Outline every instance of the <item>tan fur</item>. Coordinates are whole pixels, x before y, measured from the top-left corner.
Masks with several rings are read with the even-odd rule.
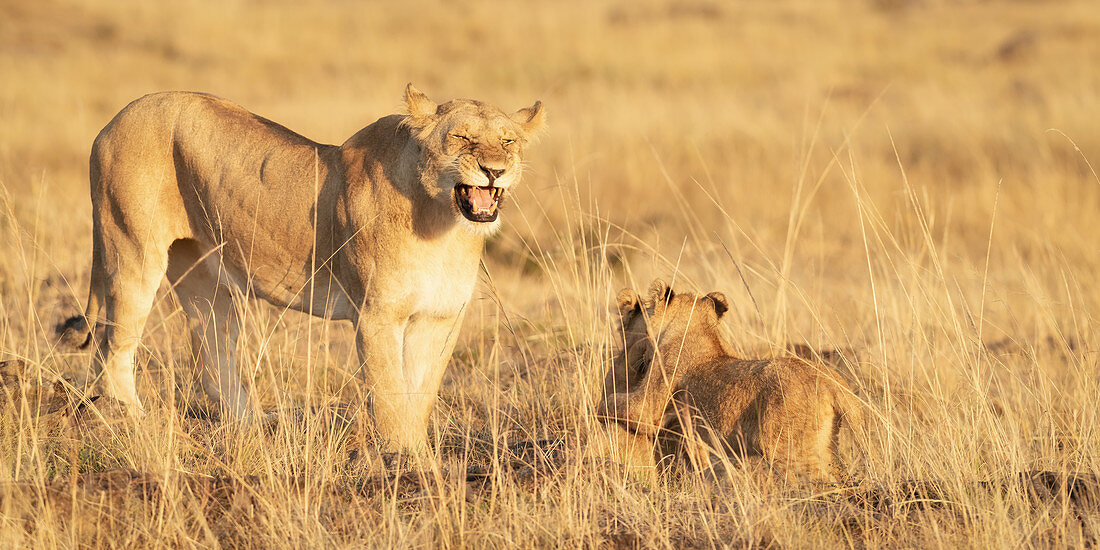
[[[838,481],[836,446],[841,421],[860,424],[860,406],[847,383],[834,370],[798,359],[744,360],[732,356],[719,331],[719,320],[728,307],[725,297],[717,292],[701,296],[675,292],[661,281],[655,281],[645,304],[634,291],[624,290],[618,298],[625,348],[613,362],[598,413],[615,430],[624,429],[643,440],[652,441],[660,435],[661,454],[677,454],[697,467],[709,467],[729,456],[761,456],[787,472],[794,472],[818,481]]]
[[[166,274],[190,320],[203,388],[232,417],[247,417],[255,411],[233,360],[239,326],[238,297],[248,296],[315,315],[354,323],[362,372],[370,391],[375,422],[386,448],[424,448],[428,417],[475,281],[485,236],[497,227],[498,220],[478,222],[459,211],[456,185],[481,186],[501,194],[520,180],[523,149],[544,124],[541,103],[509,115],[480,101],[456,100],[438,106],[410,84],[406,90],[407,115],[386,116],[359,131],[341,146],[319,144],[229,102],[206,94],[175,92],[151,94],[129,104],[98,134],[91,151],[90,173],[93,220],[93,254],[90,293],[85,316],[65,323],[64,341],[89,343],[96,323],[106,325],[95,358],[107,394],[140,409],[134,383],[132,357],[161,279]]]

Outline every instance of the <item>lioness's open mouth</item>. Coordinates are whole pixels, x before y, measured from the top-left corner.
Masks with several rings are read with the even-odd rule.
[[[499,203],[504,193],[504,189],[500,187],[490,186],[479,187],[461,184],[457,184],[454,193],[456,203],[460,211],[468,220],[476,222],[492,222],[497,219],[499,212]]]

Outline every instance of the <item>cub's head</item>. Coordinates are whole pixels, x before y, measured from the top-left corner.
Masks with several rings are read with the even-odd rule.
[[[628,363],[647,363],[640,354],[653,354],[652,347],[663,350],[667,347],[678,348],[700,338],[710,341],[720,341],[719,321],[729,308],[727,298],[720,292],[712,292],[702,296],[689,293],[677,293],[664,281],[658,279],[651,282],[648,297],[644,300],[633,290],[625,289],[619,293],[617,301],[622,321],[624,341],[627,346]]]
[[[617,326],[615,346],[620,347],[613,356],[611,365],[605,375],[604,384],[604,396],[630,391],[636,388],[645,374],[652,356],[652,347],[649,343],[645,312],[638,295],[633,289],[622,289],[617,296],[617,304],[620,316]]]
[[[655,280],[650,286],[648,297],[643,298],[632,289],[623,289],[618,295],[616,301],[619,312],[619,343],[624,347],[612,357],[612,363],[604,378],[604,397],[597,410],[604,418],[621,419],[629,407],[624,396],[642,389],[648,372],[657,365],[675,363],[678,367],[673,376],[684,375],[695,367],[708,365],[715,352],[724,353],[726,349],[719,331],[719,321],[728,309],[728,301],[719,291],[702,296],[675,292],[662,280]]]
[[[508,190],[520,181],[523,151],[530,141],[544,127],[545,117],[541,102],[507,115],[498,108],[476,100],[458,99],[438,105],[409,83],[405,93],[405,107],[408,114],[403,124],[411,130],[420,148],[419,168],[425,189],[434,199],[449,202],[455,215],[469,222],[477,229],[488,232],[496,227],[502,201]]]

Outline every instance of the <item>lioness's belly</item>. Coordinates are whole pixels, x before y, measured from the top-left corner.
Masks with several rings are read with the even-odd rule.
[[[223,254],[213,253],[207,262],[209,270],[217,275],[221,284],[235,288],[247,297],[261,299],[277,307],[290,309],[329,319],[351,319],[353,314],[349,299],[326,265],[319,268],[315,277],[310,277],[311,270],[297,268],[294,264],[260,260],[245,261],[233,254]]]

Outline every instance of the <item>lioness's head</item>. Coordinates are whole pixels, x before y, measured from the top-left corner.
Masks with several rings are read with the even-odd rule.
[[[458,99],[438,105],[410,84],[406,87],[405,104],[408,115],[403,124],[410,128],[420,147],[420,170],[425,190],[436,200],[449,201],[456,215],[491,231],[498,218],[502,201],[507,191],[519,182],[522,170],[522,153],[532,137],[543,127],[545,115],[541,102],[508,115],[498,108],[476,100]]]

